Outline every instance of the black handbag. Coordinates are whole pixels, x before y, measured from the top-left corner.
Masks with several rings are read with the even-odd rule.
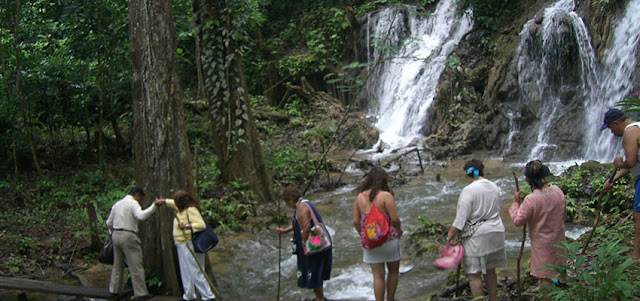
[[[200,253],[205,253],[210,250],[218,244],[219,240],[217,236],[213,231],[213,230],[205,220],[206,229],[202,231],[197,232],[193,232],[193,229],[191,229],[192,235],[192,242],[195,252]],[[191,224],[188,214],[187,215],[188,220]]]
[[[113,250],[113,246],[111,236],[109,236],[100,250],[97,257],[98,261],[104,264],[113,264],[114,260]]]

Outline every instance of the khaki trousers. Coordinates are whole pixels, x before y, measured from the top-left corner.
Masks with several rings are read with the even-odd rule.
[[[148,291],[146,285],[143,264],[143,259],[141,246],[141,242],[136,234],[132,232],[114,230],[112,234],[114,257],[114,262],[111,275],[109,287],[109,292],[114,293],[120,293],[123,287],[124,263],[125,257],[127,262],[133,288],[134,296],[138,297],[148,295]]]

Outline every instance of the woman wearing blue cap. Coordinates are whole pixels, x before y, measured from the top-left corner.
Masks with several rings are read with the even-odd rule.
[[[634,229],[634,249],[631,258],[636,260],[640,259],[640,165],[637,158],[638,152],[638,145],[640,137],[640,122],[635,122],[629,119],[618,109],[609,109],[604,116],[604,123],[601,128],[602,131],[608,127],[616,137],[622,137],[622,143],[624,150],[624,157],[615,157],[614,162],[614,166],[620,169],[614,177],[612,181],[607,180],[604,184],[604,191],[610,189],[617,180],[631,173],[636,180],[634,185],[635,189],[635,194],[633,210],[633,214],[635,222]]]
[[[505,238],[505,229],[500,214],[501,205],[500,190],[496,184],[484,178],[484,166],[481,160],[473,160],[467,161],[463,168],[468,185],[464,187],[459,197],[457,208],[456,217],[448,233],[449,244],[454,245],[458,244],[457,237],[459,236],[465,251],[463,262],[470,285],[471,292],[474,300],[483,295],[483,277],[490,300],[497,300],[497,284],[496,267],[506,267]]]

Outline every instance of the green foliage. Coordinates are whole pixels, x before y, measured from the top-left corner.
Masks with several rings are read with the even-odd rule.
[[[249,121],[248,92],[245,87],[243,69],[241,62],[247,48],[249,37],[247,29],[252,23],[254,17],[261,14],[249,5],[258,3],[254,1],[233,1],[229,2],[203,2],[201,15],[203,19],[209,18],[206,24],[199,25],[203,36],[204,51],[203,56],[203,66],[205,85],[211,106],[211,114],[214,130],[218,136],[217,142],[223,142],[225,148],[224,152],[219,154],[221,162],[227,162],[232,155],[239,149],[240,145],[245,143],[245,129]]]
[[[377,8],[377,4],[381,1],[367,1],[367,2],[357,7],[356,12],[356,16],[359,18],[363,17],[367,14],[376,10]]]
[[[216,182],[221,174],[221,172],[217,165],[218,159],[214,152],[206,148],[199,148],[198,164],[199,174],[197,174],[199,186],[200,191],[214,190],[216,186]]]
[[[494,51],[496,46],[493,40],[494,33],[496,32],[501,24],[510,17],[514,1],[510,0],[461,0],[461,8],[472,8],[472,18],[474,22],[474,27],[479,27],[481,36],[481,44],[486,51]]]
[[[578,195],[586,189],[582,185],[582,181],[583,177],[587,177],[591,176],[591,172],[589,170],[581,168],[582,167],[578,167],[572,171],[574,172],[569,172],[563,173],[560,177],[560,181],[558,185],[563,191],[567,195]]]
[[[281,76],[286,76],[288,75],[296,77],[309,73],[324,71],[329,64],[336,64],[340,60],[347,31],[346,30],[350,25],[344,10],[339,8],[330,8],[323,10],[309,11],[299,19],[293,20],[288,25],[281,34],[281,39],[298,46],[297,50],[284,56],[279,62],[277,68]]]
[[[319,142],[321,147],[321,151],[324,153],[330,141],[335,134],[338,128],[336,122],[324,122],[309,129],[305,130],[302,134],[303,138],[313,139]]]
[[[448,57],[447,60],[446,65],[450,68],[454,69],[460,65],[460,62],[458,58],[451,56],[452,57]]]
[[[601,10],[603,10],[608,7],[611,3],[615,2],[615,0],[595,0],[591,2],[591,4],[592,6],[597,7]]]
[[[163,283],[159,277],[151,270],[149,269],[145,269],[145,274],[146,284],[150,292],[157,293],[161,292],[163,287]]]
[[[210,198],[201,200],[202,210],[203,217],[208,217],[214,224],[217,232],[224,230],[243,230],[243,223],[247,218],[255,215],[257,200],[253,191],[249,187],[248,183],[234,181],[229,183],[228,189],[225,189],[225,193],[218,199],[214,199]]]
[[[341,72],[339,73],[329,73],[323,77],[325,78],[327,84],[331,85],[335,84],[338,90],[344,93],[348,93],[354,95],[360,92],[361,87],[363,86],[366,80],[366,76],[365,73],[359,72],[354,76],[345,72]],[[351,64],[341,67],[345,70],[355,69],[357,70],[365,68],[370,65],[368,63],[352,62]]]
[[[549,182],[556,185],[564,192],[566,200],[567,220],[574,220],[577,216],[578,213],[576,199],[582,196],[583,191],[585,191],[587,187],[583,187],[583,178],[591,176],[591,172],[587,169],[583,169],[582,167],[577,167],[571,172],[566,172],[556,179]],[[580,204],[583,206],[593,204],[593,200],[590,199],[585,203]]]
[[[605,213],[619,213],[626,210],[631,209],[632,200],[633,196],[627,195],[624,188],[629,184],[629,177],[624,177],[617,180],[611,190],[603,195],[601,204],[601,211]],[[601,189],[607,179],[606,179],[604,175],[598,174],[592,180],[589,186],[598,188],[597,192],[598,198],[602,192]],[[583,205],[588,205],[595,204],[595,198],[587,202],[583,203]]]
[[[297,186],[308,182],[313,175],[317,163],[319,159],[311,157],[306,153],[295,149],[289,146],[270,145],[265,143],[262,146],[265,156],[265,161],[271,175],[277,187],[293,186]]]
[[[407,228],[409,232],[431,235],[439,234],[442,230],[442,225],[429,219],[427,215],[423,214],[424,215],[419,215],[417,221],[418,225],[412,225]]]
[[[462,0],[462,7],[471,7],[473,10],[473,19],[477,26],[481,28],[492,32],[496,31],[500,22],[509,17],[512,7],[512,3],[508,0]]]
[[[303,101],[299,99],[296,99],[293,101],[285,104],[284,107],[285,111],[288,115],[297,117],[301,117],[305,111],[307,111],[308,107]]]
[[[603,184],[606,180],[605,175],[601,174],[594,174],[587,168],[581,166],[577,166],[569,171],[564,173],[560,176],[550,182],[559,187],[565,194],[567,205],[567,219],[570,221],[575,220],[579,213],[579,209],[586,212],[595,212],[596,202],[602,193]],[[625,188],[628,186],[630,180],[626,177],[617,180],[612,189],[603,195],[600,207],[602,213],[618,213],[630,209],[630,204],[633,204],[630,200],[633,196],[629,195]],[[592,195],[585,194],[586,191],[593,191]],[[606,175],[611,175],[612,170],[609,170]]]
[[[597,258],[589,262],[586,255],[578,254],[581,247],[577,242],[565,242],[560,246],[556,246],[567,252],[561,256],[567,259],[567,266],[549,265],[548,270],[553,270],[560,273],[560,279],[569,285],[565,288],[549,287],[545,288],[550,291],[549,296],[556,300],[630,300],[638,297],[635,288],[640,285],[640,281],[634,280],[630,275],[629,269],[636,261],[627,260],[630,248],[620,246],[620,240],[607,239],[597,250]]]
[[[5,261],[4,264],[4,269],[12,271],[15,273],[19,272],[22,264],[22,259],[20,258],[12,257]]]
[[[16,152],[29,153],[28,134],[38,143],[42,141],[45,147],[39,148],[41,162],[55,161],[61,153],[75,150],[77,142],[67,137],[80,126],[90,133],[97,126],[101,113],[105,123],[117,119],[130,109],[130,102],[124,100],[129,99],[131,71],[129,58],[127,6],[124,2],[107,0],[86,2],[74,1],[22,1],[19,12],[14,1],[1,9],[2,19],[0,23],[0,62],[3,66],[0,78],[0,85],[7,88],[0,89],[0,100],[3,105],[0,111],[0,130],[4,135],[0,150],[0,167],[14,162],[4,159],[10,147]],[[16,75],[19,69],[21,78]],[[21,108],[28,110],[23,113]]]
[[[622,100],[616,103],[616,106],[627,107],[629,107],[623,111],[628,112],[636,112],[640,111],[640,98],[638,98],[638,92],[634,93],[634,96],[630,96],[626,97]]]

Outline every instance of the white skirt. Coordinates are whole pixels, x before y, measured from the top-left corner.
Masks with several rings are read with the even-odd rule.
[[[377,263],[382,263],[399,261],[401,258],[401,254],[400,239],[398,238],[386,242],[382,245],[378,247],[371,249],[363,249],[363,259],[364,263],[372,264]]]

